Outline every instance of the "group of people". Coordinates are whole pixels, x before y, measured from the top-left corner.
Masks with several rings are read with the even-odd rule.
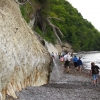
[[[60,60],[62,64],[62,66],[64,66],[67,73],[69,73],[71,64],[73,63],[75,67],[75,69],[81,73],[83,64],[80,56],[79,59],[75,56],[73,57],[71,53],[66,53],[65,55],[61,55]]]
[[[81,59],[81,57],[77,58],[76,55],[73,57],[69,54],[67,53],[63,56],[61,56],[60,61],[61,61],[63,66],[65,67],[68,73],[69,73],[69,70],[71,62],[72,61],[76,70],[78,71],[78,69],[81,74],[83,63]],[[94,86],[97,86],[98,81],[99,71],[100,68],[96,65],[95,64],[93,61],[91,64],[91,67],[90,74],[93,78],[93,82]]]
[[[69,73],[71,64],[73,64],[75,68],[75,70],[79,71],[81,74],[82,71],[83,63],[80,56],[78,59],[75,54],[74,57],[72,53],[61,53],[61,55],[58,55],[62,65],[64,67],[66,72]],[[95,64],[93,61],[91,64],[91,67],[90,74],[93,78],[93,82],[94,86],[96,86],[98,81],[99,71],[100,68],[96,65]],[[52,54],[52,58],[54,58],[55,57],[53,51]]]

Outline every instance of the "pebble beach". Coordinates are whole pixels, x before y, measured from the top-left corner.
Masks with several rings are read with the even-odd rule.
[[[52,69],[50,80],[49,84],[46,84],[42,86],[38,87],[27,87],[27,88],[22,90],[22,91],[16,93],[16,94],[18,97],[19,98],[15,99],[11,97],[7,96],[9,97],[5,100],[100,100],[100,79],[99,77],[98,85],[96,86],[97,87],[93,86],[92,79],[91,75],[89,74],[89,70],[85,70],[83,67],[82,73],[79,73],[79,72],[75,70],[73,66],[70,66],[70,72],[68,73],[66,73],[64,68],[61,64],[58,58],[55,58],[54,61],[54,67]]]

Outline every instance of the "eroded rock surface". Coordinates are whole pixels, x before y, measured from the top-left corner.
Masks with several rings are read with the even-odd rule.
[[[19,91],[21,90],[27,86],[39,86],[48,83],[49,77],[49,73],[50,61],[50,56],[47,50],[37,41],[36,37],[30,28],[24,20],[21,15],[19,7],[14,0],[0,0],[0,100],[4,100],[6,94],[7,94],[14,97],[15,98],[17,98],[16,94],[15,96],[15,91]]]

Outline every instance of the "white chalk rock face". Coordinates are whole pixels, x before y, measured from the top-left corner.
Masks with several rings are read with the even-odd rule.
[[[6,94],[13,96],[15,98],[17,98],[15,91],[19,91],[27,86],[39,86],[48,83],[49,77],[50,62],[51,62],[49,53],[48,52],[39,42],[36,38],[36,37],[30,28],[22,17],[18,4],[13,0],[0,0],[0,100],[4,100]]]

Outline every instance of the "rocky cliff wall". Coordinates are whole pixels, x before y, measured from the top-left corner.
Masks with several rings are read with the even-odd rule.
[[[0,100],[4,100],[4,99],[6,95],[7,94],[14,97],[15,98],[17,98],[15,91],[19,91],[27,86],[39,86],[48,83],[49,77],[50,60],[50,56],[48,52],[39,42],[36,38],[36,37],[30,28],[22,17],[20,11],[18,4],[13,0],[0,0]]]

